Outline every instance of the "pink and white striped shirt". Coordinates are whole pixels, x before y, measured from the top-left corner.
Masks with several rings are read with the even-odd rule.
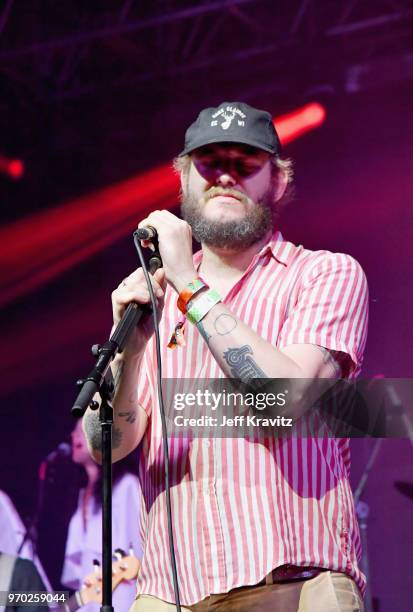
[[[223,593],[240,586],[257,584],[274,568],[287,563],[302,566],[320,566],[347,573],[364,589],[365,579],[358,566],[360,539],[349,482],[350,456],[348,439],[292,437],[257,443],[241,438],[189,439],[175,438],[170,440],[171,498],[181,604],[191,605],[214,593]],[[277,230],[267,245],[256,255],[245,273],[223,300],[231,311],[275,347],[281,348],[291,344],[308,343],[347,353],[351,359],[351,378],[360,371],[367,330],[368,295],[366,279],[360,266],[351,256],[323,251],[310,251],[286,241]],[[142,505],[141,531],[144,553],[137,591],[174,603],[174,596],[169,552],[164,484],[164,459],[156,385],[156,359],[153,339],[148,345],[139,384],[140,403],[150,417],[144,438],[140,463],[140,476],[144,501]],[[161,327],[163,378],[218,378],[224,375],[195,326],[187,325],[186,346],[171,350],[166,347],[179,316],[175,292],[168,287]],[[193,257],[197,265],[203,255],[199,252]]]

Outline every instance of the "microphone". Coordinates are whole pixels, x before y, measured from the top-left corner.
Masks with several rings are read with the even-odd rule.
[[[136,235],[139,240],[148,240],[152,241],[157,239],[157,232],[155,228],[149,225],[150,226],[147,226],[142,228],[138,228],[135,232]]]
[[[140,246],[137,242],[137,240],[146,240],[150,242],[149,247],[152,251],[152,254],[149,260],[149,271],[152,275],[158,268],[162,267],[162,260],[159,251],[159,247],[157,230],[152,226],[148,225],[148,226],[142,228],[138,228],[134,233],[134,239],[136,244],[136,248],[140,248]]]
[[[46,462],[52,462],[59,458],[69,457],[71,454],[71,448],[70,444],[63,442],[58,445],[56,449],[50,452],[45,459]]]
[[[69,457],[71,454],[71,445],[62,441],[55,450],[51,451],[41,463],[39,467],[39,480],[43,483],[45,480],[47,471],[49,464],[54,462],[56,459]]]

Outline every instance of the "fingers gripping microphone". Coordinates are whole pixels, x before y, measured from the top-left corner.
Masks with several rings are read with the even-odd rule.
[[[151,226],[147,226],[142,228],[138,228],[135,233],[139,240],[146,240],[153,241],[157,239],[157,232],[155,228]]]

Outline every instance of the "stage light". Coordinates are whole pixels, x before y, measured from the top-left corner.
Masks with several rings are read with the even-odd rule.
[[[282,144],[285,145],[301,136],[307,132],[320,126],[325,121],[326,111],[322,105],[316,102],[312,102],[292,112],[279,117],[273,121],[278,133]]]
[[[16,180],[20,179],[23,176],[24,172],[24,165],[22,161],[18,159],[14,159],[9,162],[8,169],[9,176],[13,179]]]
[[[0,172],[6,175],[13,180],[17,180],[21,179],[24,174],[24,163],[19,159],[11,159],[0,155]]]

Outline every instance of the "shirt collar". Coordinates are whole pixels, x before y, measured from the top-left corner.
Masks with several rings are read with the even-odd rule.
[[[286,266],[288,265],[292,254],[292,244],[284,240],[283,236],[279,230],[275,230],[271,237],[270,241],[263,247],[259,255],[259,257],[270,251],[272,255],[275,259],[281,263]]]
[[[283,265],[287,266],[293,254],[293,245],[285,240],[279,230],[275,230],[270,239],[254,257],[254,260],[257,261],[269,252],[270,252],[275,259]],[[195,267],[199,265],[202,259],[202,249],[194,253],[193,259]]]

